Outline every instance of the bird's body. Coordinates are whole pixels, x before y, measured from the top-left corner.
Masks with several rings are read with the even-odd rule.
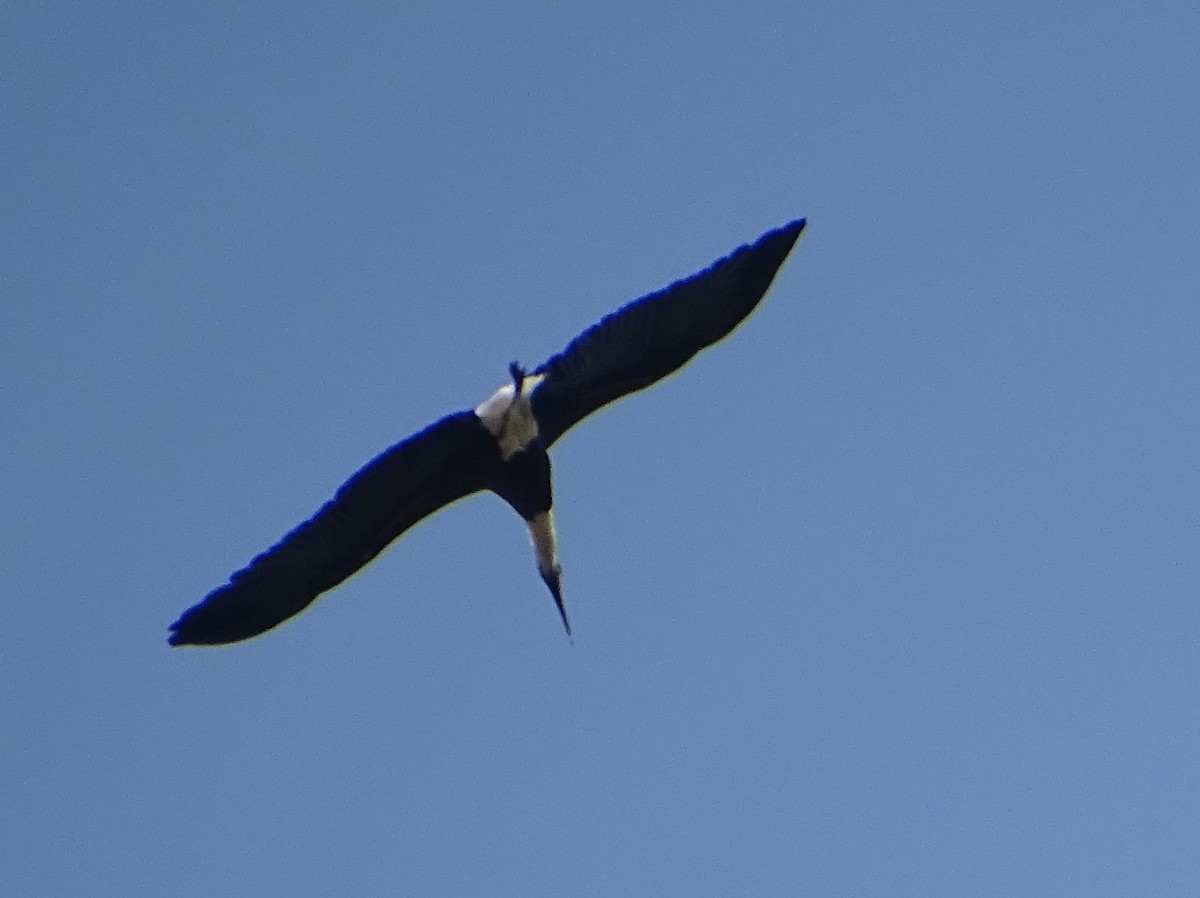
[[[436,510],[485,488],[499,495],[526,520],[540,575],[550,591],[569,635],[570,627],[562,598],[548,449],[572,425],[604,405],[654,383],[681,367],[697,352],[728,334],[761,300],[805,225],[802,218],[767,234],[696,275],[626,305],[577,337],[566,349],[528,374],[516,363],[510,365],[511,380],[474,409],[451,414],[382,453],[353,475],[320,510],[181,616],[171,627],[171,644],[227,644],[259,635],[300,612],[319,596],[357,572],[403,532]]]

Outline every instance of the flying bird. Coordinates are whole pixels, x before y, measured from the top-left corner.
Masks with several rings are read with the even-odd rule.
[[[315,513],[178,618],[170,627],[171,645],[212,645],[233,643],[262,634],[295,615],[366,565],[404,532],[437,510],[484,489],[498,494],[525,520],[534,549],[538,572],[551,594],[569,638],[572,631],[563,598],[552,503],[551,470],[547,449],[576,423],[605,405],[651,385],[680,368],[698,352],[729,334],[761,301],[806,224],[800,218],[766,234],[696,274],[626,305],[577,336],[566,348],[529,373],[516,362],[509,364],[510,381],[474,409],[455,412],[383,452],[360,469]]]

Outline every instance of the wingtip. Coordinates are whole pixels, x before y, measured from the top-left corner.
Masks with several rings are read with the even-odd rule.
[[[755,303],[765,294],[771,282],[792,251],[807,223],[807,218],[800,217],[765,233],[752,244],[742,248],[742,252],[747,253],[754,261],[755,270],[767,276],[760,291],[755,293]]]
[[[213,627],[211,616],[203,612],[206,606],[202,603],[185,612],[168,627],[169,633],[167,641],[171,647],[198,646],[210,646],[223,645],[249,638],[250,634],[224,627]]]
[[[765,233],[747,248],[755,251],[759,259],[766,265],[773,263],[776,270],[782,265],[791,252],[807,224],[807,218],[800,217]]]
[[[182,617],[168,627],[169,633],[167,640],[168,644],[173,647],[178,647],[191,644],[191,640],[187,639],[185,634],[181,632],[184,628],[184,621]]]
[[[806,217],[801,217],[791,221],[777,229],[772,233],[790,238],[790,243],[794,244],[807,225],[807,221]]]

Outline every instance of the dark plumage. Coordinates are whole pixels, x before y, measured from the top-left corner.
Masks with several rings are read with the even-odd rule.
[[[650,385],[678,369],[701,350],[729,334],[760,302],[804,227],[802,218],[768,233],[697,274],[622,307],[579,335],[563,350],[528,375],[514,363],[510,368],[513,380],[475,410],[453,413],[382,453],[351,477],[317,512],[171,624],[171,644],[224,644],[259,635],[300,612],[320,595],[354,574],[409,528],[441,508],[485,488],[497,493],[519,512],[531,530],[540,574],[551,592],[569,634],[570,628],[561,594],[547,449],[575,424],[604,405]]]

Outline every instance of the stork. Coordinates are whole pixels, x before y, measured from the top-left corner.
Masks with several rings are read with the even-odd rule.
[[[562,593],[562,576],[552,506],[551,468],[547,450],[576,423],[605,405],[655,383],[682,367],[698,352],[729,334],[761,301],[806,224],[800,218],[767,233],[696,274],[625,305],[576,337],[566,348],[529,373],[516,362],[509,364],[510,381],[477,407],[452,413],[383,452],[360,469],[313,515],[188,610],[169,627],[171,645],[215,645],[233,643],[262,634],[294,616],[369,563],[404,532],[437,510],[484,489],[498,494],[525,520],[533,545],[538,572],[552,596],[569,639],[572,632]]]

